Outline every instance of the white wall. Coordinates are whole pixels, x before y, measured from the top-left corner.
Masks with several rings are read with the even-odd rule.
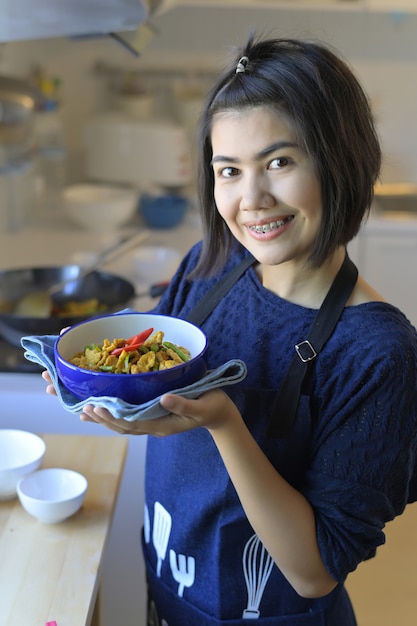
[[[83,175],[82,126],[92,112],[108,108],[109,101],[105,80],[94,69],[98,61],[115,68],[140,70],[146,68],[216,69],[221,67],[228,53],[230,45],[244,41],[251,27],[261,33],[283,36],[313,37],[333,45],[351,63],[372,99],[385,152],[385,160],[382,179],[387,182],[417,181],[417,126],[414,122],[417,97],[417,15],[359,13],[352,11],[334,11],[318,12],[302,10],[290,11],[276,9],[198,8],[187,7],[170,10],[152,21],[158,32],[137,60],[109,38],[76,42],[62,39],[6,44],[0,45],[0,71],[24,76],[35,61],[63,79],[63,115],[71,158],[70,169],[72,179],[80,179]]]

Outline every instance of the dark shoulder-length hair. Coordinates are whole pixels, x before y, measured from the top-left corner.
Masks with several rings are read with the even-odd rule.
[[[211,165],[212,154],[211,131],[214,116],[220,112],[263,106],[273,109],[285,115],[291,124],[299,144],[312,159],[321,184],[322,204],[322,220],[309,260],[311,267],[319,267],[336,248],[349,242],[357,233],[373,199],[373,190],[381,167],[381,150],[367,97],[358,81],[346,63],[327,47],[317,42],[292,39],[271,39],[257,40],[252,34],[245,47],[237,52],[230,66],[216,82],[209,93],[200,118],[197,152],[197,171],[198,193],[204,231],[203,249],[200,261],[193,275],[201,277],[212,275],[222,268],[230,253],[234,239],[216,208],[214,197],[214,177]],[[244,55],[248,59],[244,71],[236,73],[238,61]]]

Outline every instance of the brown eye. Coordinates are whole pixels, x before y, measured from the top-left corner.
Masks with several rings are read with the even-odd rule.
[[[290,159],[286,157],[276,157],[269,163],[268,168],[271,169],[278,169],[282,168],[286,166],[290,163]]]
[[[230,166],[228,166],[223,168],[219,171],[219,175],[226,178],[230,178],[235,176],[238,175],[239,171],[238,169]]]

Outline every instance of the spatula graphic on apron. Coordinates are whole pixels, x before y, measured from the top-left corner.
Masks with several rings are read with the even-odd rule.
[[[155,550],[158,558],[157,565],[157,576],[160,578],[162,563],[165,558],[172,524],[172,519],[169,513],[159,502],[155,502],[154,509],[154,515],[152,539]]]

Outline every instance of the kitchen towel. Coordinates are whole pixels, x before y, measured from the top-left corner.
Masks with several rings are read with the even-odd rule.
[[[84,406],[90,404],[106,408],[110,411],[115,418],[131,421],[159,418],[168,413],[159,403],[161,396],[140,405],[133,405],[117,398],[106,396],[89,398],[81,401],[67,390],[60,381],[55,367],[54,356],[54,345],[58,336],[50,335],[22,337],[21,344],[25,351],[25,358],[40,365],[49,372],[59,400],[63,407],[67,410],[74,413],[81,413]],[[205,376],[195,383],[171,392],[193,400],[209,390],[241,382],[246,377],[247,371],[246,364],[237,358],[226,362],[215,369],[207,372]]]

